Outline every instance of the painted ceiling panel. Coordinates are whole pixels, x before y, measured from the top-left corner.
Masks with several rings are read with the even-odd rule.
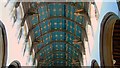
[[[52,35],[52,40],[64,40],[65,39],[64,35],[66,34],[63,32],[53,32]]]
[[[65,45],[64,43],[54,43],[52,46],[53,50],[55,51],[60,50],[65,51],[66,46]]]
[[[38,25],[34,30],[34,35],[36,39],[39,35],[40,37],[41,32],[40,34],[39,28],[40,29]]]
[[[42,57],[40,58],[41,59],[43,59],[38,61],[43,63],[38,65],[44,66],[49,65],[63,65],[61,66],[68,65],[72,65],[73,60],[79,60],[79,64],[80,63],[80,59],[82,59],[81,52],[80,47],[81,49],[80,45],[77,45],[73,44],[73,40],[77,38],[79,38],[80,41],[81,39],[82,30],[80,26],[83,22],[84,24],[84,17],[80,16],[75,16],[74,13],[76,10],[84,7],[83,3],[80,2],[76,3],[70,3],[72,2],[64,3],[47,3],[49,2],[42,3],[44,2],[39,3],[33,2],[35,3],[31,3],[31,7],[36,9],[37,10],[39,14],[37,15],[30,16],[30,18],[32,25],[35,25],[37,26],[33,29],[35,40],[41,41],[37,44],[37,49],[36,57]],[[39,24],[37,25],[35,24]]]
[[[66,16],[67,17],[71,19],[74,19],[75,17],[74,13],[72,12],[75,12],[75,8],[74,7],[69,5],[69,6],[66,7],[66,13],[67,11]]]
[[[75,32],[74,27],[75,27],[73,22],[67,21],[66,25],[67,23],[66,30],[67,30],[73,33]]]
[[[56,63],[60,65],[65,65],[65,62],[67,61],[61,60],[57,61],[59,60],[57,60],[55,61],[54,62],[56,66]]]
[[[41,24],[40,25],[42,34],[46,33],[49,29],[50,31],[50,25],[48,21],[45,22]],[[49,24],[49,25],[48,26],[48,24]]]
[[[37,45],[37,48],[41,48],[43,45],[43,43],[41,43]]]
[[[60,16],[58,15],[63,16],[64,16],[65,10],[64,11],[64,7],[65,9],[64,4],[49,4],[48,7],[50,15],[51,16]]]
[[[49,62],[47,61],[49,61],[54,57],[51,55],[49,55],[45,60],[46,63],[45,64]]]
[[[75,39],[73,35],[69,34],[66,34],[66,41],[70,43],[71,44],[73,44],[73,40]]]
[[[66,20],[60,19],[54,19],[50,20],[51,25],[51,29],[60,29],[65,28],[65,24],[64,21]]]
[[[32,17],[31,18],[31,22],[33,25],[37,23],[38,23],[38,16],[36,15]]]
[[[43,36],[43,40],[44,44],[48,44],[48,41],[49,43],[51,39],[50,38],[50,34],[47,34]]]
[[[76,29],[76,33],[75,31],[76,36],[80,38],[81,36],[82,30],[77,24],[75,27]]]

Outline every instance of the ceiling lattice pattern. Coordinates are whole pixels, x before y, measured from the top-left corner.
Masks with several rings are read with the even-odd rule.
[[[34,26],[33,30],[34,34],[33,48],[36,47],[37,47],[37,49],[35,53],[35,58],[38,58],[38,65],[41,66],[58,66],[56,65],[64,66],[68,66],[79,65],[80,67],[82,60],[82,54],[81,47],[82,45],[73,44],[73,40],[76,39],[77,39],[81,40],[82,34],[82,29],[81,25],[84,24],[84,17],[80,16],[75,16],[74,13],[77,9],[84,9],[85,7],[83,2],[73,3],[68,2],[68,3],[52,3],[45,2],[47,3],[40,2],[42,3],[34,2],[32,3],[31,4],[31,8],[35,8],[37,13],[39,13],[38,15],[34,15],[29,17],[31,22],[32,26]],[[75,61],[76,63],[72,62]],[[38,43],[35,43],[36,42]]]

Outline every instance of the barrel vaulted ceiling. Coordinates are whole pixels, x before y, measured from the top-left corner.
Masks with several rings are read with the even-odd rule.
[[[35,11],[37,14],[30,16],[29,17],[30,22],[32,25],[32,29],[31,29],[33,33],[34,40],[32,41],[31,54],[33,48],[35,50],[35,54],[34,61],[37,57],[38,65],[39,66],[74,66],[81,66],[82,62],[83,64],[82,46],[85,46],[83,45],[73,44],[73,40],[76,39],[80,40],[83,42],[82,38],[83,38],[82,32],[84,32],[85,18],[82,16],[77,16],[74,14],[76,10],[81,9],[85,10],[87,12],[88,10],[87,5],[88,7],[88,3],[86,2],[60,2],[55,3],[51,2],[31,2],[30,4],[30,8],[35,9]]]

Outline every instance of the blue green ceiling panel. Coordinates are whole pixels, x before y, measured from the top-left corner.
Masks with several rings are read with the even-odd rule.
[[[31,17],[30,18],[31,22],[34,26],[37,22],[38,24],[38,17],[39,16],[35,15]]]
[[[73,44],[73,40],[77,38],[80,40],[81,40],[82,33],[82,29],[81,29],[80,25],[84,23],[84,17],[80,16],[76,16],[75,17],[74,12],[78,9],[84,8],[84,3],[80,2],[76,3],[67,2],[69,3],[52,3],[44,2],[38,3],[35,2],[31,3],[31,8],[35,8],[39,14],[37,15],[30,16],[30,18],[32,26],[38,25],[34,28],[33,27],[34,38],[36,42],[36,40],[40,42],[37,43],[37,45],[33,45],[33,46],[37,46],[37,52],[35,54],[35,58],[40,57],[38,63],[38,65],[45,66],[54,66],[58,65],[65,66],[72,66],[73,59],[79,61],[78,63],[80,64],[80,59],[82,59],[82,54],[80,49],[81,47],[82,46]],[[40,63],[39,65],[39,62],[42,62],[42,64]],[[42,61],[41,59],[42,57]],[[76,22],[73,22],[74,21]]]
[[[41,33],[40,32],[39,26],[38,26],[32,31],[34,31],[34,35],[36,39],[39,35],[40,36]]]

